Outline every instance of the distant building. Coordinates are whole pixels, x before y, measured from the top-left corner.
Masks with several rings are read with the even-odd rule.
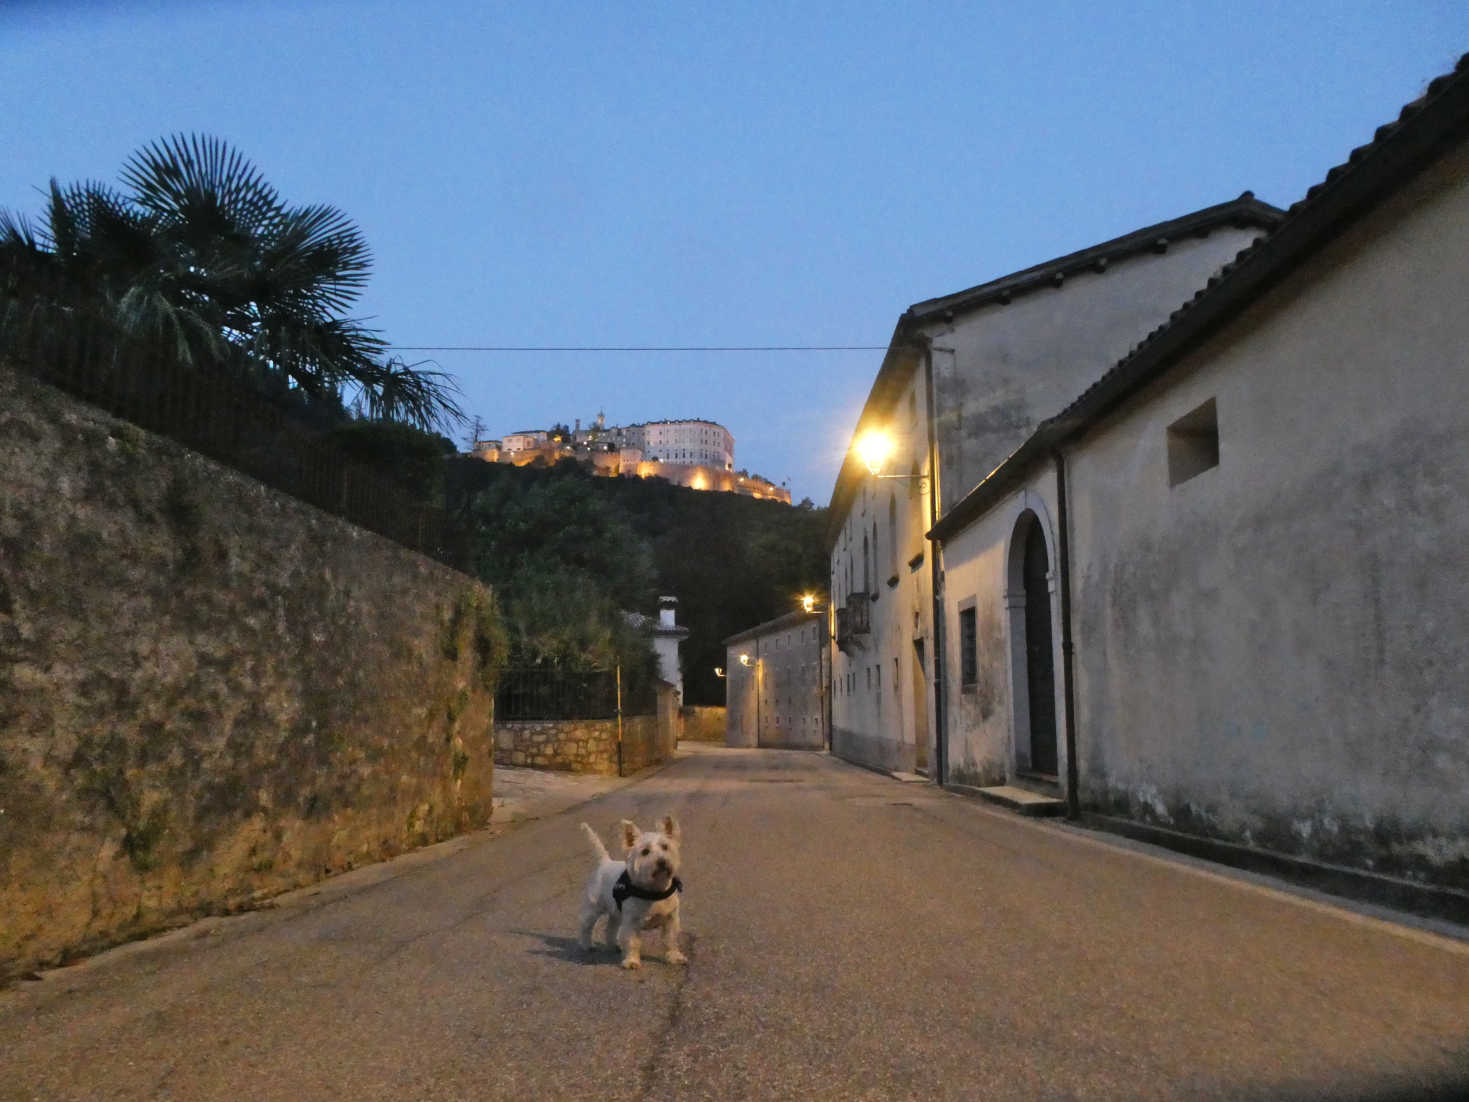
[[[486,461],[528,466],[538,462],[547,466],[570,459],[590,466],[596,474],[608,477],[661,478],[678,485],[701,490],[716,490],[791,504],[790,490],[761,476],[734,468],[734,437],[722,424],[701,419],[655,421],[624,426],[607,426],[604,412],[600,412],[585,429],[577,418],[569,434],[558,430],[529,430],[507,434],[503,439],[476,442],[472,454]]]
[[[726,744],[732,746],[823,750],[828,744],[827,691],[830,669],[823,611],[797,611],[724,639],[726,650]]]
[[[549,433],[543,430],[535,430],[507,434],[502,441],[503,454],[510,455],[534,450],[547,444],[549,440]]]
[[[657,620],[637,612],[629,612],[624,614],[629,623],[650,629],[654,649],[658,664],[658,678],[674,688],[680,704],[684,695],[679,650],[682,641],[690,635],[689,628],[677,625],[676,613],[678,601],[675,596],[665,595],[659,597],[659,614]]]

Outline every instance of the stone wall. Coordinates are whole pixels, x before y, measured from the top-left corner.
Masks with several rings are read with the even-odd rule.
[[[684,706],[681,711],[683,725],[680,739],[684,741],[705,742],[723,744],[725,739],[726,708],[719,707]]]
[[[154,931],[204,913],[216,913],[482,825],[491,811],[494,615],[487,591],[467,577],[0,367],[0,882],[0,978]]]
[[[495,761],[500,764],[583,773],[618,775],[618,722],[617,718],[588,720],[573,719],[500,721],[494,726]],[[659,690],[656,715],[622,717],[622,776],[670,759],[676,751],[678,715],[677,696],[670,688]]]

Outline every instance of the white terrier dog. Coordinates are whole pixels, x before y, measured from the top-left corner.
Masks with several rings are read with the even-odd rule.
[[[607,948],[623,950],[622,966],[627,969],[641,968],[641,931],[661,927],[665,948],[664,959],[671,964],[684,964],[687,960],[678,948],[680,891],[680,829],[672,816],[666,816],[658,825],[658,831],[643,832],[630,820],[621,820],[621,838],[626,854],[625,861],[612,860],[598,835],[585,823],[580,824],[599,862],[586,884],[580,919],[580,944],[584,951],[591,948],[593,927],[604,914],[607,919],[605,934]]]

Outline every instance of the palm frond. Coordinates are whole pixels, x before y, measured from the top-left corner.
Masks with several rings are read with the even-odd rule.
[[[333,207],[320,205],[286,210],[262,243],[257,273],[280,293],[292,294],[318,312],[329,314],[343,313],[350,308],[367,282],[373,257],[362,233],[345,214]]]
[[[7,209],[0,207],[0,247],[9,250],[23,250],[30,253],[39,253],[42,248],[37,238],[35,230],[28,219],[22,214],[13,213]]]
[[[453,377],[443,372],[423,368],[424,361],[411,365],[396,357],[382,364],[372,381],[359,380],[368,415],[376,419],[401,421],[426,431],[444,431],[450,434],[465,421],[465,415],[455,397],[460,391]]]
[[[133,154],[125,164],[120,177],[124,185],[132,189],[134,202],[171,223],[218,233],[255,234],[279,218],[281,205],[278,194],[251,162],[221,139],[208,136],[178,134],[156,141]]]

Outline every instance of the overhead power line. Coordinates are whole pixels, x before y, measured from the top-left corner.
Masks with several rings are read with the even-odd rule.
[[[443,352],[447,351],[536,353],[545,352],[607,353],[614,352],[803,352],[828,351],[884,351],[888,346],[809,346],[805,345],[763,346],[412,346],[390,345],[389,350],[405,351]]]

